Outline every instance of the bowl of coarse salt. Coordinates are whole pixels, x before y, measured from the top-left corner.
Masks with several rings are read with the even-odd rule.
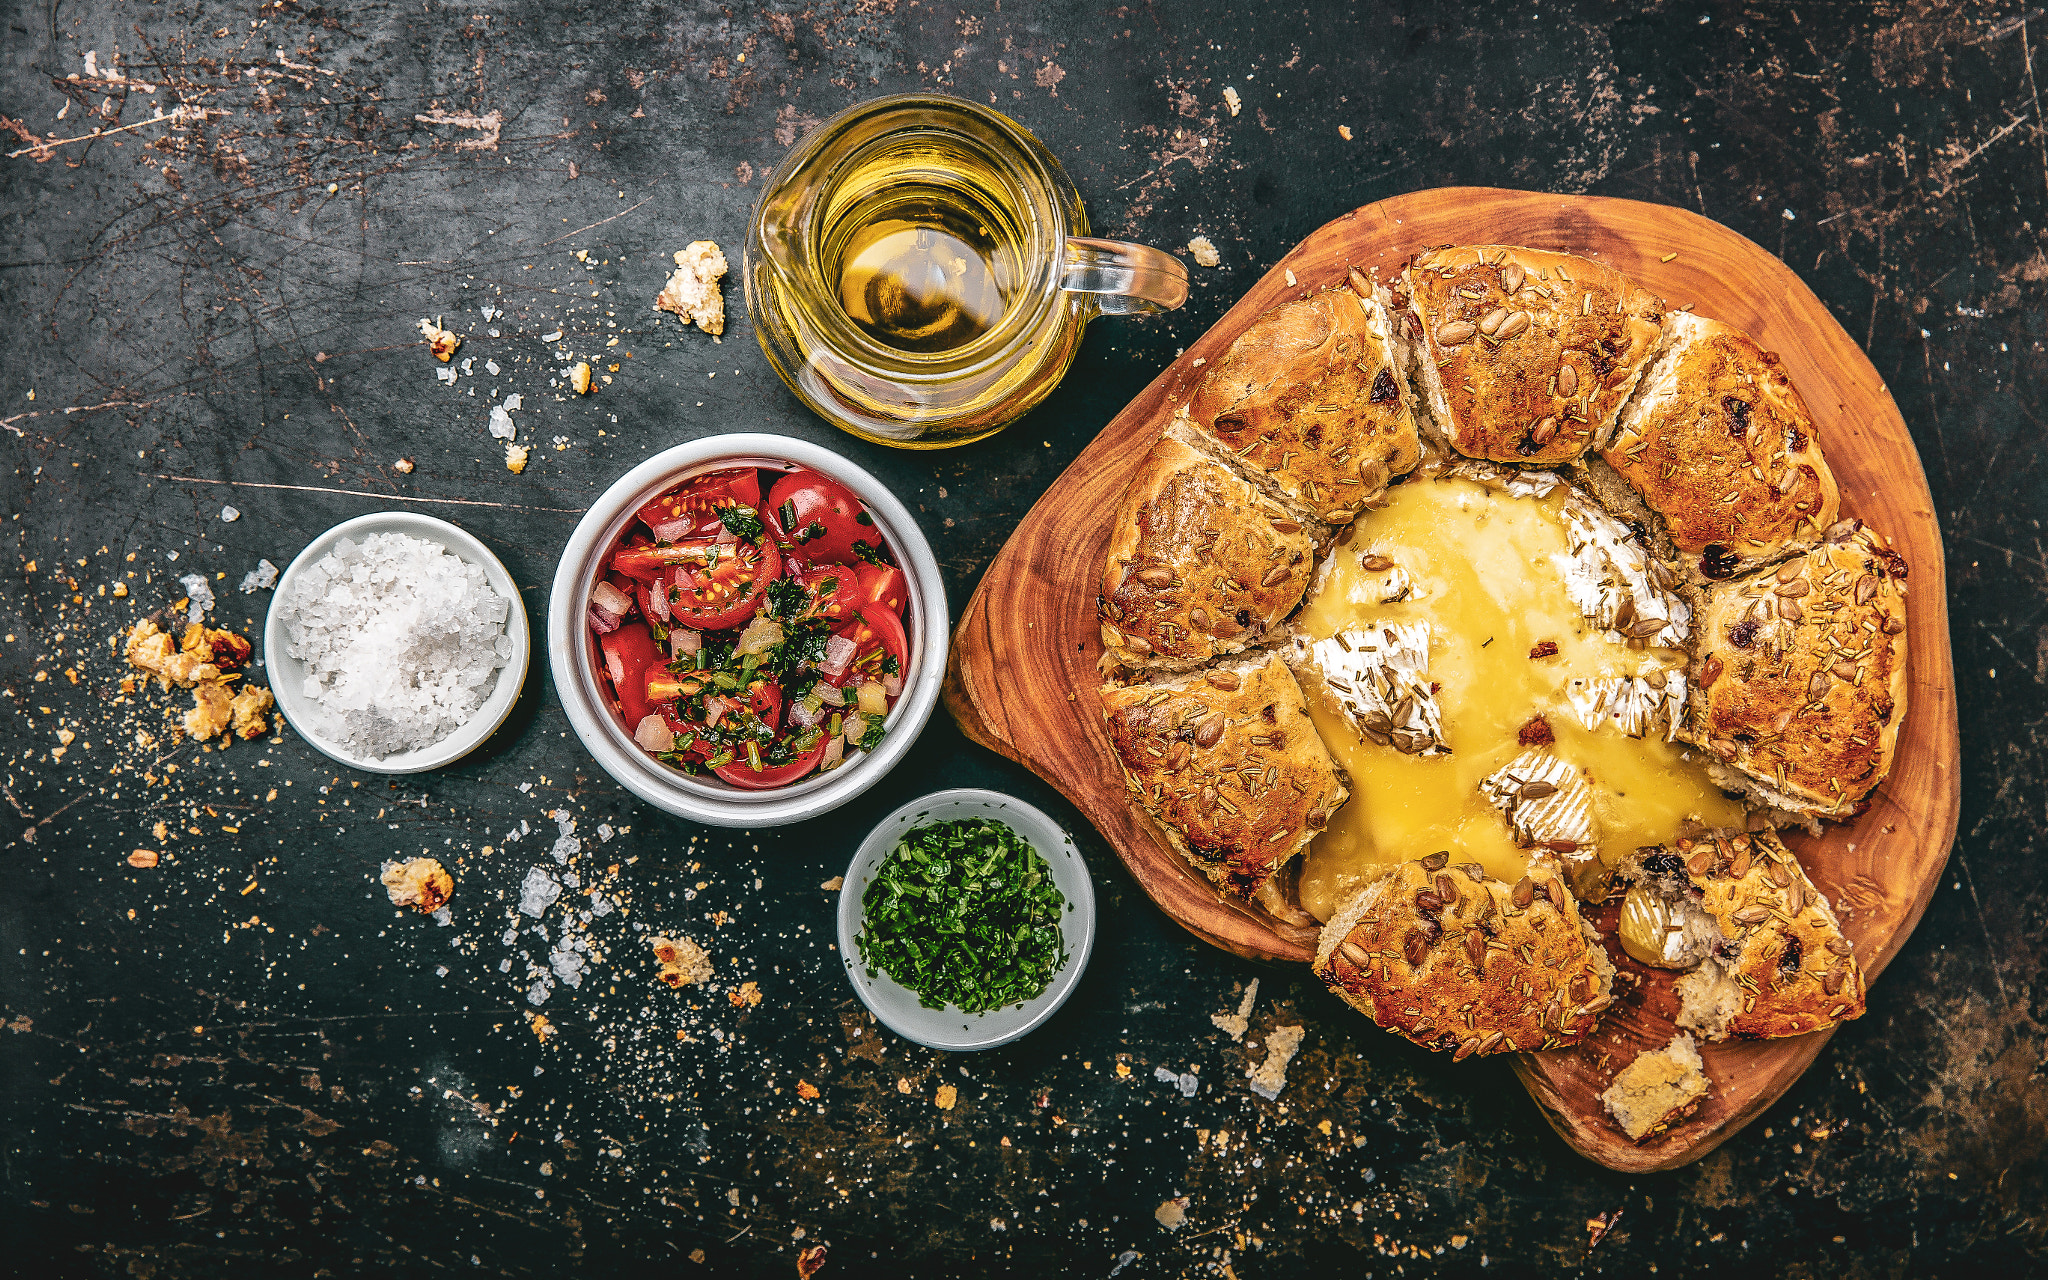
[[[445,521],[412,512],[382,512],[344,521],[312,541],[279,577],[265,626],[265,660],[279,710],[297,733],[324,754],[355,769],[390,774],[423,772],[455,762],[480,744],[507,719],[524,683],[532,656],[528,619],[516,584],[492,551],[471,534]]]

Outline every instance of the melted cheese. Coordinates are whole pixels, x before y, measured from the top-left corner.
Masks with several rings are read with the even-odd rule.
[[[1568,490],[1516,496],[1471,479],[1416,479],[1391,490],[1385,506],[1361,515],[1349,543],[1337,548],[1295,625],[1312,642],[1361,625],[1429,622],[1428,678],[1436,683],[1449,755],[1408,755],[1363,739],[1346,718],[1313,695],[1309,700],[1317,727],[1351,781],[1351,797],[1309,849],[1301,880],[1302,906],[1324,921],[1359,886],[1393,863],[1446,849],[1510,882],[1522,876],[1532,858],[1480,784],[1524,752],[1517,733],[1536,715],[1544,717],[1556,740],[1547,750],[1578,768],[1588,787],[1599,855],[1608,864],[1640,846],[1670,842],[1688,818],[1713,826],[1739,824],[1742,810],[1709,781],[1702,762],[1658,733],[1632,740],[1605,719],[1589,730],[1572,701],[1572,682],[1682,671],[1684,655],[1672,649],[1629,647],[1582,615],[1567,587],[1575,561],[1567,528]],[[1405,574],[1408,598],[1386,604],[1390,574]],[[1530,651],[1544,641],[1557,645],[1557,655],[1532,660]],[[1367,570],[1368,556],[1393,561],[1394,569]]]

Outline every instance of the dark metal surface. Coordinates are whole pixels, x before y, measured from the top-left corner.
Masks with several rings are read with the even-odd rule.
[[[1385,6],[754,4],[87,4],[15,4],[4,32],[6,149],[138,126],[2,161],[1,644],[0,989],[8,1264],[20,1275],[794,1274],[800,1249],[827,1245],[826,1274],[1279,1275],[1316,1262],[1359,1274],[2021,1274],[2048,1243],[2040,872],[2048,629],[2041,441],[2048,159],[2037,79],[2048,18],[2022,4]],[[1867,346],[1920,442],[1947,539],[1966,766],[1963,829],[1940,895],[1870,1003],[1768,1117],[1694,1169],[1630,1180],[1582,1163],[1549,1134],[1502,1062],[1449,1065],[1381,1034],[1293,972],[1262,971],[1196,944],[1158,916],[1095,842],[1102,936],[1081,993],[1023,1045],[947,1059],[878,1032],[840,979],[825,891],[874,817],[937,785],[993,785],[1072,816],[1032,778],[966,746],[941,715],[889,780],[837,816],[771,833],[697,830],[628,801],[570,737],[541,667],[509,729],[460,767],[396,783],[331,767],[292,735],[217,752],[171,739],[165,694],[121,695],[112,636],[175,596],[180,573],[223,574],[215,616],[254,630],[269,597],[234,590],[260,556],[282,564],[329,524],[406,499],[485,538],[537,606],[576,514],[616,474],[663,445],[732,428],[819,439],[879,473],[919,512],[960,604],[1018,517],[1110,415],[1299,237],[1346,209],[1399,191],[1464,182],[1628,196],[1698,209],[1781,253]],[[761,178],[805,129],[857,98],[918,87],[990,101],[1036,131],[1070,168],[1102,233],[1173,247],[1206,233],[1224,255],[1175,316],[1095,325],[1066,385],[1031,418],[984,445],[926,456],[869,448],[810,419],[767,370],[742,313],[719,344],[649,312],[671,251],[709,237],[733,255]],[[530,1006],[528,965],[563,938],[503,940],[526,867],[549,864],[553,809],[576,818],[579,874],[623,908],[584,926],[590,975]],[[375,880],[381,860],[426,850],[456,873],[451,926],[392,909]],[[714,989],[659,989],[639,925],[693,935],[715,955]],[[1250,1093],[1251,1042],[1286,1024],[1307,1032],[1277,1103]],[[531,466],[514,476],[484,429],[492,397],[520,391]],[[414,325],[438,314],[465,335],[474,375],[440,385]],[[588,400],[558,399],[545,332],[614,376]],[[1261,980],[1244,1045],[1210,1022]],[[1185,1195],[1184,1226],[1155,1217]]]

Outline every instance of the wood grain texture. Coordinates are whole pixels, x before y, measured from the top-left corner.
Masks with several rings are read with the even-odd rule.
[[[1679,209],[1630,201],[1477,188],[1424,190],[1365,206],[1326,225],[1300,244],[1112,421],[1035,505],[989,568],[957,627],[944,699],[966,735],[1054,783],[1112,844],[1137,882],[1175,920],[1212,944],[1255,959],[1308,962],[1315,934],[1223,898],[1160,840],[1128,798],[1098,715],[1095,586],[1118,497],[1133,467],[1211,362],[1264,310],[1342,279],[1348,266],[1389,277],[1417,250],[1445,243],[1503,243],[1588,254],[1615,265],[1670,302],[1742,327],[1780,356],[1819,424],[1824,451],[1842,486],[1843,509],[1889,534],[1909,564],[1910,704],[1893,773],[1857,822],[1791,841],[1818,887],[1835,903],[1868,975],[1875,980],[1919,920],[1948,857],[1960,808],[1958,733],[1940,535],[1922,465],[1891,396],[1861,350],[1797,276],[1761,247],[1721,225]],[[1625,992],[1594,1038],[1572,1050],[1519,1056],[1516,1071],[1555,1129],[1581,1154],[1620,1171],[1666,1170],[1697,1160],[1767,1108],[1818,1055],[1828,1033],[1777,1041],[1702,1046],[1714,1089],[1694,1120],[1640,1146],[1629,1144],[1603,1114],[1596,1097],[1635,1053],[1669,1040],[1676,1003],[1668,976],[1648,973],[1611,946],[1621,972],[1645,978]],[[1595,914],[1611,935],[1612,908]]]

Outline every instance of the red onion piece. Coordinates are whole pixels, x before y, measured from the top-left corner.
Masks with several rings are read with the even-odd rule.
[[[621,623],[622,617],[607,615],[593,605],[586,611],[589,625],[599,636],[609,634],[617,630]]]
[[[635,742],[646,750],[654,752],[665,752],[674,749],[675,735],[660,715],[650,714],[642,719],[634,733]]]
[[[656,541],[672,543],[681,541],[689,535],[694,527],[693,521],[688,518],[679,518],[674,520],[665,521],[651,526],[651,530]]]
[[[632,610],[633,603],[630,597],[607,581],[600,580],[592,589],[591,604],[596,610],[610,615],[616,619],[622,619]]]
[[[823,676],[835,682],[844,676],[856,654],[857,646],[851,638],[843,636],[833,636],[827,643],[823,660],[818,669]]]

